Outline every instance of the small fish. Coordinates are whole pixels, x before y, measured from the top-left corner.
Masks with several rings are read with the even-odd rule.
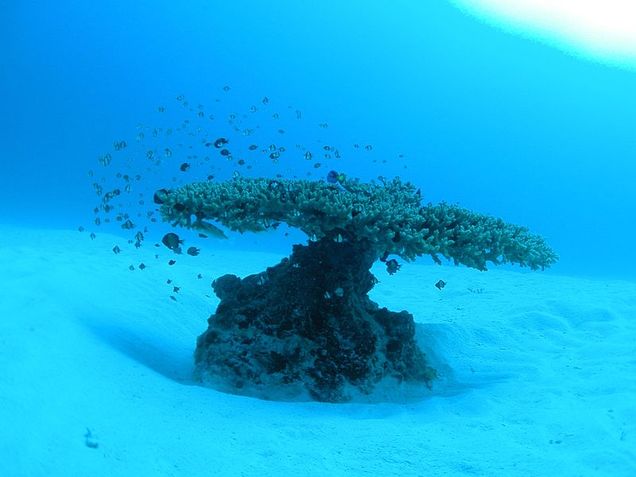
[[[128,218],[121,226],[121,228],[124,229],[129,230],[135,228],[135,226],[133,222],[129,219]]]
[[[127,145],[126,141],[122,141],[115,141],[113,144],[114,147],[116,151],[119,151],[127,147]]]
[[[227,239],[227,237],[221,229],[210,223],[198,219],[193,223],[192,227],[206,232],[212,236],[218,238]]]
[[[86,229],[82,226],[79,226],[78,229],[79,232],[84,232],[85,230]]]
[[[199,273],[197,276],[197,279],[202,279],[203,278],[202,274]]]
[[[182,163],[180,166],[180,171],[185,172],[190,168],[190,164],[188,163]]]
[[[208,238],[208,236],[206,234],[200,233],[199,232],[198,237],[203,238]]]
[[[254,144],[253,144],[248,147],[248,148],[250,151],[254,151],[254,150],[258,149],[258,146]]]
[[[109,153],[106,154],[98,158],[98,163],[99,161],[100,165],[107,166],[112,162],[112,155]]]
[[[168,248],[177,254],[181,254],[182,252],[180,245],[184,242],[181,240],[177,234],[173,233],[166,233],[162,239],[162,243]]]
[[[115,254],[119,254],[121,251],[120,247],[116,245],[112,250]]]
[[[168,261],[168,265],[171,266],[175,264],[176,262],[176,261],[172,259]]]
[[[446,282],[440,279],[439,281],[435,283],[435,287],[436,287],[440,290],[441,290],[445,287],[446,283]]]
[[[280,158],[280,153],[276,151],[277,152],[273,152],[269,155],[270,159],[275,160],[276,160]]]
[[[138,266],[138,267],[140,270],[144,270],[146,267],[147,266],[143,263],[140,263]]]
[[[95,233],[91,233],[89,237],[92,239],[90,240],[94,240],[96,238],[96,234]]]
[[[387,272],[391,275],[395,274],[400,268],[401,267],[397,261],[396,259],[390,259],[385,262],[386,266]]]
[[[224,138],[225,137],[220,137],[215,140],[213,144],[215,148],[219,149],[223,147],[225,145],[229,143],[228,139]]]
[[[195,247],[189,247],[186,252],[188,255],[195,256],[199,255],[200,251],[200,249]]]
[[[341,182],[343,178],[341,174],[334,170],[330,170],[332,171],[329,171],[326,178],[328,183],[335,184],[337,184]]]
[[[175,299],[177,298],[171,295],[170,298],[171,299],[174,301],[178,301]]]
[[[225,149],[221,149],[220,154],[225,157],[229,157],[231,154],[229,150],[224,148]]]
[[[172,282],[172,280],[171,279],[167,279],[166,282],[167,284],[171,284]]]
[[[128,267],[130,271],[134,271],[135,269],[134,265],[130,264],[132,265],[128,265],[130,266]]]
[[[180,289],[180,287],[174,286],[173,287],[173,292],[175,293],[179,293]]]

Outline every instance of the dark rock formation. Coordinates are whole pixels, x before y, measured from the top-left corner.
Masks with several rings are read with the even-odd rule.
[[[198,339],[195,355],[195,376],[205,384],[231,392],[275,399],[294,399],[306,396],[319,401],[339,402],[348,401],[353,393],[369,394],[383,378],[427,384],[435,377],[435,371],[427,366],[424,355],[414,340],[415,329],[412,315],[404,311],[397,313],[378,306],[366,296],[377,281],[369,270],[377,257],[369,245],[362,242],[341,241],[338,235],[294,247],[291,257],[259,274],[241,279],[233,275],[222,276],[212,284],[221,301],[215,313],[208,319],[209,327]]]

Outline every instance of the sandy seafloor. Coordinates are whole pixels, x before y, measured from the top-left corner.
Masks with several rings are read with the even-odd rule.
[[[429,396],[409,403],[341,404],[274,402],[227,394],[194,385],[190,378],[194,343],[218,301],[211,296],[210,281],[229,271],[243,276],[277,263],[281,256],[265,253],[204,250],[199,257],[184,257],[173,267],[155,259],[153,246],[114,255],[110,248],[123,240],[100,234],[95,241],[76,231],[32,230],[4,227],[0,234],[0,452],[2,477],[41,476],[278,476],[632,476],[636,475],[636,282],[600,281],[542,273],[493,269],[483,272],[457,267],[407,264],[392,278],[379,267],[373,270],[381,281],[372,292],[373,300],[396,311],[406,309],[413,313],[425,346],[442,375]],[[183,287],[174,302],[166,278]],[[129,263],[147,263],[146,270],[128,271]],[[449,283],[441,292],[432,285],[441,277]],[[87,427],[97,447],[86,446]]]

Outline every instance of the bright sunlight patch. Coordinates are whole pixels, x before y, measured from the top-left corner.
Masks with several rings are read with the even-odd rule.
[[[605,62],[636,68],[636,1],[632,0],[452,0],[459,7],[487,21],[492,22],[505,29],[539,39],[569,52]]]

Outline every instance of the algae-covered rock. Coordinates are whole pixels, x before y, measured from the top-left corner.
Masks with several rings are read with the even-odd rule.
[[[209,327],[198,339],[195,355],[195,375],[203,383],[223,390],[262,397],[292,399],[306,395],[320,401],[340,402],[349,400],[354,394],[370,394],[381,381],[430,384],[436,374],[415,342],[413,317],[405,311],[397,313],[381,308],[369,299],[368,293],[377,281],[369,270],[374,262],[394,254],[408,261],[427,254],[439,262],[441,256],[484,271],[487,263],[515,263],[535,269],[547,267],[556,261],[556,256],[543,240],[523,227],[507,224],[500,219],[474,213],[452,204],[422,205],[420,195],[413,185],[396,180],[368,184],[344,179],[335,184],[300,180],[249,179],[240,177],[226,182],[195,183],[173,190],[160,190],[154,197],[161,205],[162,217],[173,224],[223,236],[223,232],[210,221],[215,221],[235,232],[260,232],[284,223],[302,230],[310,237],[309,245],[296,245],[289,258],[259,274],[243,278],[227,275],[217,279],[212,285],[221,302],[208,321]],[[395,272],[398,268],[394,262],[387,270]]]

